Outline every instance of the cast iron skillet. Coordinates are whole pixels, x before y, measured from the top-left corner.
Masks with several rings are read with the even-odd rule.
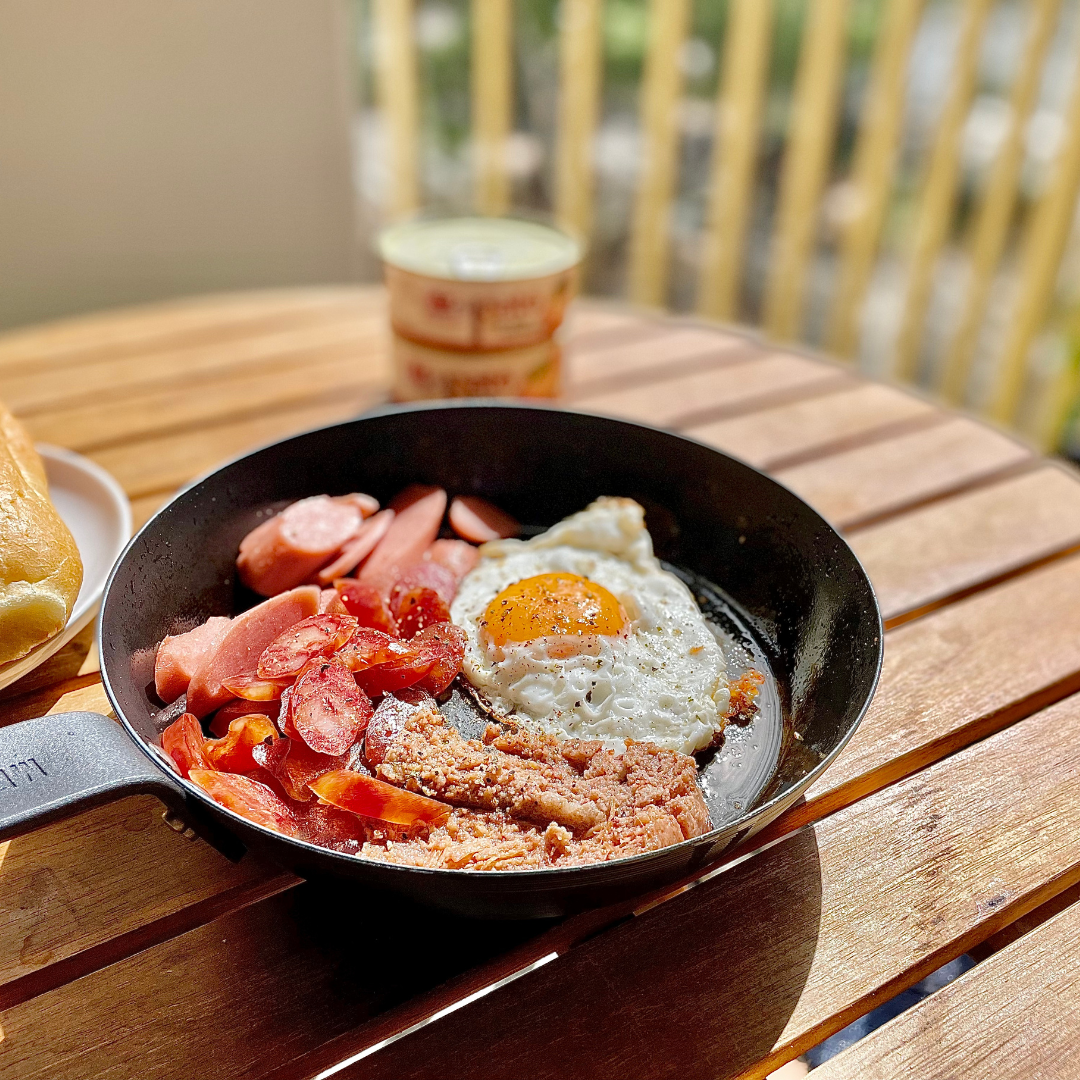
[[[491,402],[458,402],[387,408],[355,420],[299,435],[234,460],[183,490],[142,528],[112,570],[98,624],[104,687],[124,727],[94,713],[62,714],[16,724],[0,731],[0,840],[100,803],[148,791],[232,858],[256,848],[302,876],[335,875],[477,917],[542,917],[600,904],[674,880],[755,832],[792,804],[834,759],[856,728],[873,694],[881,665],[883,625],[870,582],[849,547],[821,517],[781,485],[737,460],[678,435],[616,420],[545,407]],[[510,872],[431,870],[369,862],[284,837],[233,815],[169,769],[157,744],[163,722],[152,691],[155,644],[165,635],[246,603],[234,576],[237,547],[266,505],[319,493],[369,492],[384,501],[412,481],[439,484],[452,493],[483,494],[529,525],[548,526],[601,495],[629,496],[643,503],[658,555],[721,586],[766,649],[790,724],[791,737],[773,783],[755,807],[707,835],[630,859],[575,868]]]

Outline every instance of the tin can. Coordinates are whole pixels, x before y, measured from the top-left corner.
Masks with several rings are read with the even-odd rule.
[[[553,339],[518,349],[478,352],[439,349],[416,343],[393,332],[392,345],[394,375],[393,396],[400,401],[450,397],[555,397],[560,392],[561,350],[558,341]]]
[[[385,230],[379,240],[389,294],[398,396],[405,398],[486,394],[552,396],[558,394],[558,345],[553,341],[576,287],[581,250],[576,241],[555,230],[532,222],[494,218],[465,218],[407,223]]]

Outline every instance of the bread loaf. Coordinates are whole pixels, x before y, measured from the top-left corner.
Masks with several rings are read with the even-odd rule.
[[[0,664],[16,660],[61,631],[67,622],[82,582],[82,563],[73,537],[50,500],[44,466],[25,430],[0,402]]]

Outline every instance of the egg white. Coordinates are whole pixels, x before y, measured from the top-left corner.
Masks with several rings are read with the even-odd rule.
[[[653,553],[641,506],[629,499],[602,498],[529,541],[499,540],[482,546],[479,564],[463,579],[451,608],[451,617],[467,634],[464,664],[465,675],[499,713],[561,736],[599,740],[620,751],[629,738],[688,753],[708,746],[728,709],[729,695],[725,657],[687,586],[662,568]],[[528,577],[556,572],[577,574],[605,587],[621,601],[630,621],[627,633],[616,637],[543,638],[527,643],[496,646],[482,627],[486,607],[504,588]]]

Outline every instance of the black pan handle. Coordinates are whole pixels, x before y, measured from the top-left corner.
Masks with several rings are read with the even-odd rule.
[[[136,794],[148,793],[157,796],[171,810],[180,811],[185,805],[185,791],[177,780],[172,780],[136,746],[120,724],[98,713],[72,712],[45,716],[0,728],[0,842],[54,821],[72,816],[90,808]]]

